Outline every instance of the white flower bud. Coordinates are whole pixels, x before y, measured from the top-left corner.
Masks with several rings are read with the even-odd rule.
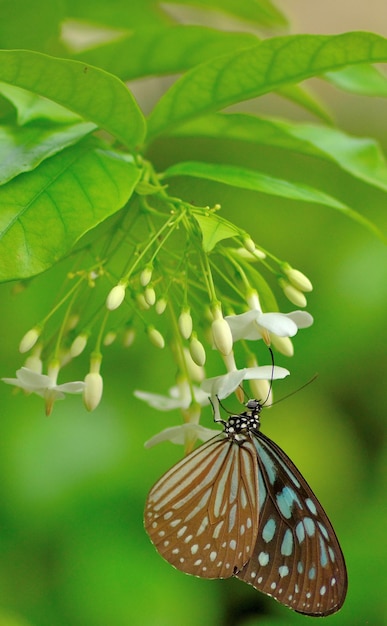
[[[301,291],[289,283],[285,281],[280,279],[279,283],[284,293],[288,300],[297,306],[301,307],[305,307],[307,303],[306,297],[304,295]]]
[[[191,356],[190,351],[185,347],[183,351],[186,366],[190,379],[195,382],[201,382],[204,380],[205,376],[204,368],[195,363]]]
[[[118,308],[122,303],[125,297],[125,286],[120,283],[112,288],[107,297],[106,302],[106,306],[108,310],[112,311]]]
[[[197,338],[195,334],[190,341],[189,350],[193,361],[199,366],[204,366],[206,359],[206,353],[203,345]]]
[[[150,266],[145,267],[143,271],[141,272],[140,277],[140,282],[143,287],[146,287],[149,283],[151,281],[153,270],[152,266],[148,265]]]
[[[31,355],[25,360],[24,367],[29,369],[30,370],[39,374],[42,374],[43,368],[43,364],[41,358],[37,355]]]
[[[244,247],[245,245],[246,250],[252,254],[254,254],[256,248],[255,243],[251,238],[252,237],[246,237],[243,241]]]
[[[226,356],[231,353],[233,346],[233,340],[231,331],[230,327],[224,318],[221,317],[214,320],[211,327],[212,333],[213,341],[217,350],[222,354]]]
[[[187,308],[182,311],[179,317],[178,322],[179,329],[181,334],[184,339],[189,339],[192,333],[193,322],[191,317],[190,310]]]
[[[272,402],[272,393],[270,383],[268,380],[251,379],[249,382],[249,386],[253,397],[258,400],[262,402],[266,402],[265,406],[269,406]]]
[[[138,305],[141,310],[149,310],[150,306],[146,300],[143,293],[137,293],[136,296],[136,301]]]
[[[290,357],[294,355],[294,347],[292,341],[289,337],[280,337],[274,334],[270,335],[272,345],[274,346],[276,350],[285,356],[289,356]]]
[[[287,277],[289,281],[294,287],[303,292],[309,292],[313,290],[313,286],[310,280],[300,271],[293,268],[288,264],[283,264],[281,268]]]
[[[136,335],[134,328],[127,328],[124,334],[123,339],[123,346],[127,348],[130,347],[133,343],[135,339],[135,335]]]
[[[42,330],[36,327],[29,330],[24,336],[20,342],[19,347],[19,352],[22,353],[28,352],[36,343]]]
[[[156,295],[155,290],[151,287],[147,287],[144,292],[144,296],[145,300],[149,306],[153,306],[155,304],[156,300]]]
[[[156,302],[155,307],[156,313],[159,315],[163,314],[166,308],[167,304],[167,300],[165,298],[161,298]]]
[[[233,252],[236,254],[242,259],[252,262],[266,258],[266,254],[264,252],[257,248],[252,252],[249,251],[245,248],[238,248]]]
[[[155,347],[161,348],[161,349],[165,347],[165,341],[163,337],[159,331],[152,326],[151,325],[148,329],[148,336],[150,340]]]
[[[89,372],[85,378],[85,387],[83,391],[83,401],[85,406],[88,411],[93,411],[99,404],[101,400],[103,391],[103,380],[101,375],[97,372]]]
[[[109,331],[105,336],[103,340],[103,345],[106,346],[110,346],[115,340],[117,336],[117,333],[114,331]]]
[[[70,331],[76,328],[76,327],[79,322],[80,317],[79,314],[74,313],[70,315],[67,321],[65,328],[66,332]]]
[[[71,345],[70,350],[70,354],[72,358],[74,358],[78,356],[82,353],[86,346],[87,345],[88,335],[84,333],[82,333],[75,338]]]

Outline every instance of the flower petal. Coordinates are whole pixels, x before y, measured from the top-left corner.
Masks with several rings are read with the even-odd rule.
[[[144,444],[147,449],[163,441],[170,441],[175,444],[184,445],[186,441],[187,435],[193,436],[202,441],[206,441],[217,435],[221,431],[206,428],[197,424],[187,424],[189,423],[167,428],[155,435]]]
[[[261,339],[262,337],[256,322],[262,314],[256,310],[251,310],[244,313],[237,315],[228,316],[225,318],[230,327],[233,339],[234,342],[243,339],[248,339],[252,340]]]
[[[287,369],[279,366],[256,366],[258,367],[246,368],[244,379],[245,380],[257,379],[262,380],[273,380],[282,379],[291,374]]]
[[[38,389],[43,389],[52,386],[52,381],[50,377],[44,374],[40,374],[30,369],[25,367],[21,367],[16,373],[17,378],[20,382],[20,386],[25,389],[31,391]]]
[[[82,393],[85,387],[85,382],[81,381],[75,381],[71,382],[65,383],[55,386],[55,390],[62,392],[74,394]]]
[[[294,336],[297,332],[297,324],[290,318],[286,315],[281,313],[264,313],[260,315],[258,322],[260,326],[266,329],[270,332],[281,337],[290,337]]]
[[[203,390],[209,393],[214,404],[216,404],[215,398],[224,399],[236,390],[243,380],[259,379],[263,380],[282,379],[291,373],[287,369],[277,366],[256,366],[258,367],[245,368],[231,372],[220,376],[207,379],[201,385]]]
[[[206,379],[202,382],[201,386],[204,391],[210,394],[211,398],[217,397],[221,399],[225,398],[231,394],[240,384],[244,378],[246,368],[240,370],[236,370],[220,376]]]
[[[294,321],[299,329],[309,327],[313,324],[314,320],[312,316],[308,312],[304,311],[297,310],[292,312],[285,315],[293,321]]]
[[[156,394],[139,390],[134,390],[134,396],[146,402],[151,407],[161,411],[166,411],[181,408],[181,398],[172,398],[158,394]]]

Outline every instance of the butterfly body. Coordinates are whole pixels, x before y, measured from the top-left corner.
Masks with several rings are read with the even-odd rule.
[[[154,485],[148,496],[145,512],[145,527],[158,552],[176,568],[186,573],[206,578],[226,578],[235,576],[297,611],[312,616],[330,615],[340,608],[345,598],[347,581],[344,559],[334,531],[323,509],[305,480],[289,458],[278,446],[260,431],[260,413],[263,406],[256,400],[249,400],[243,413],[229,416],[228,420],[221,420],[224,431],[199,447],[175,465]]]

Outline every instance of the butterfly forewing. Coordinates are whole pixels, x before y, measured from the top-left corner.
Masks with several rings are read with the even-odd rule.
[[[283,451],[273,442],[261,433],[257,433],[253,438],[257,452],[260,490],[260,517],[258,534],[252,557],[246,565],[236,576],[263,592],[272,596],[285,605],[301,613],[318,616],[328,615],[338,610],[344,602],[347,588],[347,578],[344,560],[336,535],[322,507],[301,474]]]
[[[201,446],[170,469],[152,488],[148,497],[145,512],[145,528],[158,551],[168,562],[184,572],[206,578],[228,578],[236,571],[241,570],[250,558],[256,541],[259,520],[258,499],[258,464],[256,448],[250,439],[237,446],[222,433]]]

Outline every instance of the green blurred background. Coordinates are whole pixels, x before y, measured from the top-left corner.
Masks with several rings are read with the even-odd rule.
[[[103,365],[105,388],[102,404],[93,414],[87,414],[77,396],[56,404],[52,418],[45,418],[41,399],[16,394],[7,385],[0,386],[0,626],[194,626],[205,623],[214,626],[293,625],[306,620],[238,581],[204,581],[177,572],[159,557],[143,530],[142,514],[147,491],[160,475],[181,456],[182,449],[167,443],[146,451],[142,444],[157,431],[180,422],[179,413],[156,413],[131,395],[135,388],[164,393],[174,382],[175,371],[167,351],[159,351],[141,337],[127,352],[113,344],[106,352]],[[338,625],[387,624],[385,596],[386,522],[386,444],[384,432],[387,288],[386,253],[384,245],[359,226],[331,210],[186,179],[174,184],[173,191],[198,204],[221,203],[224,216],[236,221],[260,244],[308,275],[315,286],[306,308],[315,316],[315,325],[295,337],[296,355],[291,361],[279,356],[276,364],[290,367],[292,376],[280,386],[277,396],[287,395],[318,372],[318,380],[263,415],[263,431],[285,449],[310,482],[333,522],[347,560],[349,583],[348,598],[341,612],[327,619]],[[239,143],[178,139],[155,143],[150,154],[159,169],[181,158],[237,163],[311,184],[333,194],[374,221],[386,233],[386,196],[320,161]],[[0,286],[2,333],[0,356],[0,376],[12,376],[23,360],[16,350],[21,336],[45,313],[52,301],[52,289],[63,276],[60,266],[35,280],[25,292],[14,296],[11,285]],[[343,129],[355,134],[376,136],[386,149],[385,101],[344,95],[318,84]],[[341,28],[327,13],[325,29],[319,18],[305,24],[305,1],[284,3],[299,31],[324,32],[370,27],[359,14],[356,25],[333,3]],[[250,110],[301,119],[301,114],[285,102],[267,97],[247,105]],[[149,82],[135,86],[141,104],[149,110]],[[78,360],[70,378],[83,378],[88,366],[86,357]],[[208,409],[202,424],[211,427],[211,414]],[[281,299],[281,310],[291,310],[295,307]],[[366,9],[372,13],[372,1]],[[349,9],[353,3],[342,2]]]

